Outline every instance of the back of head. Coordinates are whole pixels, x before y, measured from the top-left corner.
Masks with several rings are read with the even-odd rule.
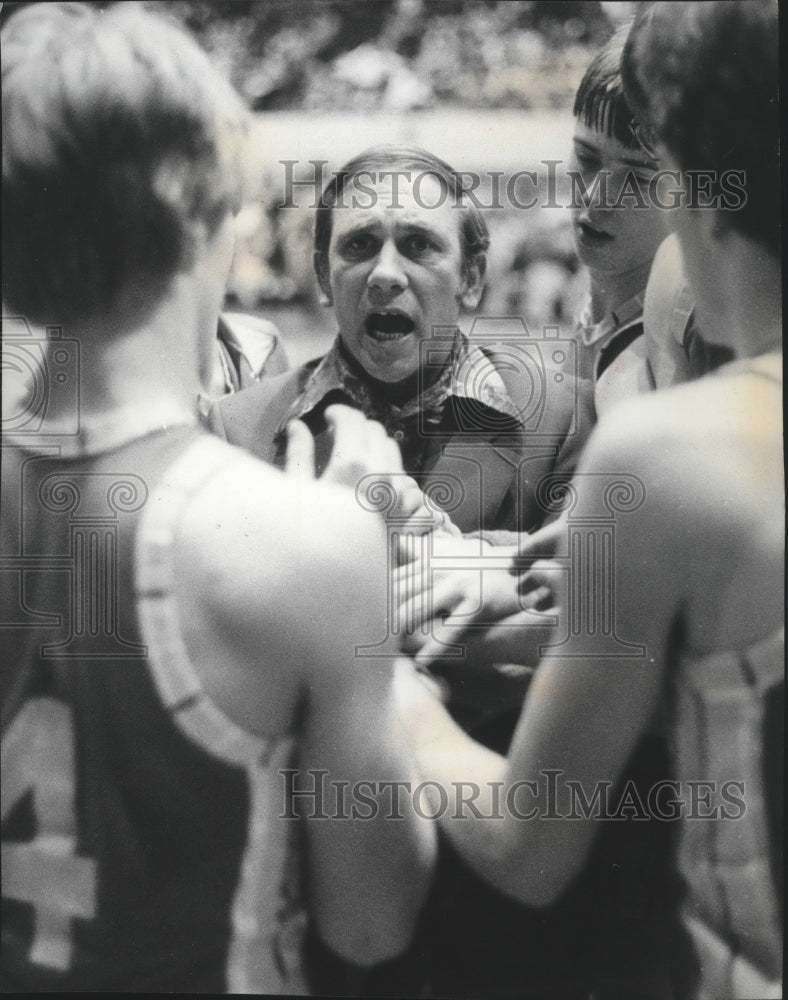
[[[11,17],[2,30],[3,240],[3,303],[35,323],[107,322],[107,334],[141,318],[160,301],[175,273],[189,268],[193,257],[195,224],[202,224],[210,235],[240,198],[242,180],[241,155],[248,117],[242,101],[183,30],[131,3],[100,10],[75,3],[29,5]]]
[[[764,246],[773,257],[779,255],[779,143],[777,3],[770,0],[709,0],[698,3],[658,2],[644,8],[634,22],[624,50],[622,69],[628,101],[644,115],[681,170],[714,171],[714,194],[728,171],[743,174],[747,202],[729,213],[729,226]]]

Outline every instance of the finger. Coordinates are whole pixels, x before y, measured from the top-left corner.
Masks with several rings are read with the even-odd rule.
[[[399,529],[394,532],[392,536],[395,543],[395,550],[397,566],[399,568],[422,563],[423,547],[421,539],[423,535]]]
[[[447,519],[438,517],[435,513],[422,506],[411,513],[402,529],[403,535],[407,535],[420,537],[438,531],[442,531],[453,538],[455,533],[450,530],[450,523]]]
[[[443,532],[456,537],[462,536],[460,530],[452,521],[449,515],[433,498],[428,491],[422,492],[423,502],[426,509],[431,515],[435,525],[434,530]]]
[[[366,456],[368,431],[367,426],[368,422],[363,413],[351,407],[341,404],[333,404],[326,409],[324,414],[327,426],[330,433],[332,444],[331,460],[342,459],[351,462]]]
[[[440,526],[439,530],[454,538],[458,538],[462,537],[461,529],[454,523],[448,514],[444,512],[444,521]]]
[[[369,431],[370,423],[361,412],[340,404],[334,404],[326,409],[325,415],[332,442],[331,456],[322,478],[355,489],[363,477],[377,470],[369,464],[370,445],[369,440]]]
[[[522,541],[519,551],[512,561],[510,571],[514,575],[520,575],[532,566],[534,562],[556,555],[562,540],[566,538],[567,530],[566,522],[563,518],[559,519],[530,534]]]
[[[426,590],[416,592],[408,599],[399,605],[398,612],[401,629],[405,634],[415,633],[428,621],[433,617],[433,608],[431,592]]]
[[[422,548],[422,539],[434,531],[434,525],[418,512],[396,532],[396,550],[397,562],[400,566],[418,559]]]
[[[432,601],[433,616],[454,614],[460,606],[468,608],[476,614],[480,611],[480,592],[481,582],[480,575],[476,573],[469,574],[461,571],[449,571],[442,575],[437,577],[432,589]]]
[[[392,611],[396,617],[398,631],[408,634],[417,628],[416,622],[421,622],[427,615],[421,610],[423,604],[429,600],[429,591],[432,585],[432,573],[429,572],[427,563],[415,558],[412,562],[405,563],[392,573],[390,579],[392,603]]]
[[[522,605],[524,610],[546,611],[552,607],[555,602],[555,596],[551,587],[542,585],[535,588],[523,596],[523,600]]]
[[[428,570],[426,562],[416,555],[411,561],[403,562],[398,568],[394,570],[391,577],[395,603],[400,606],[410,600],[413,596],[430,588],[432,584],[432,575]]]
[[[385,440],[385,451],[383,456],[385,463],[384,468],[393,475],[395,474],[399,475],[403,474],[403,462],[401,449],[399,444],[392,438],[385,434],[384,430]]]
[[[442,614],[447,613],[450,607],[440,611],[434,602],[434,591],[426,589],[419,592],[414,593],[413,596],[400,605],[399,612],[404,629],[408,633],[417,631],[427,622]],[[448,602],[443,601],[444,605]]]
[[[473,622],[472,616],[476,609],[476,602],[472,601],[460,602],[453,614],[445,619],[440,625],[436,624],[430,637],[415,656],[415,661],[419,667],[428,667],[435,662],[445,658],[450,647],[459,644]]]
[[[421,510],[421,516],[432,522],[432,514],[426,505],[424,495],[417,483],[411,477],[401,474],[395,477],[393,481],[397,491],[397,507],[398,515],[404,518],[409,518]]]
[[[412,656],[418,653],[428,639],[428,635],[420,631],[405,633],[401,636],[400,647],[400,651],[408,655]]]
[[[478,580],[456,571],[445,571],[437,573],[428,573],[429,581],[403,605],[402,610],[411,626],[417,629],[427,621],[441,615],[453,614],[460,605],[468,605],[476,616],[482,611],[479,605],[479,585]]]
[[[539,590],[545,588],[555,595],[559,590],[562,574],[566,571],[555,562],[550,560],[540,560],[535,562],[532,568],[525,572],[518,584],[518,592],[523,596]]]
[[[447,513],[425,501],[424,495],[418,487],[414,486],[413,490],[409,490],[401,499],[401,512],[407,519],[402,532],[418,535],[422,535],[434,532],[442,533],[448,537],[460,537],[461,533]]]
[[[314,439],[308,427],[301,420],[294,420],[287,425],[287,445],[285,461],[285,469],[287,473],[305,476],[311,479],[315,479],[314,444]]]
[[[326,408],[324,415],[329,428],[364,425],[368,420],[361,411],[341,403],[334,403]]]

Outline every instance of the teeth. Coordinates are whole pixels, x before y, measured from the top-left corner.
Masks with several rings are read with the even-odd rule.
[[[409,317],[399,312],[381,310],[369,315],[365,321],[365,327],[368,333],[380,339],[394,339],[408,335],[413,330],[415,325]]]

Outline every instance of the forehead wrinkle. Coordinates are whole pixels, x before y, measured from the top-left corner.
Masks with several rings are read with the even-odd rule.
[[[347,226],[341,227],[335,224],[334,229],[338,239],[343,239],[347,236],[351,236],[381,229],[382,220],[378,217],[373,217],[357,221],[349,221]]]
[[[430,224],[430,222],[424,220],[422,216],[418,214],[413,217],[409,217],[406,208],[403,215],[395,218],[396,227],[397,231],[403,230],[409,233],[418,234],[445,241],[446,237],[445,231],[447,227],[439,223]]]
[[[351,214],[364,213],[365,218],[355,220],[349,219],[346,224],[334,225],[333,235],[338,243],[361,234],[381,234],[387,227],[390,222],[394,222],[394,233],[398,236],[404,233],[421,234],[447,246],[451,241],[451,235],[446,231],[453,225],[451,232],[456,232],[459,240],[461,220],[448,219],[445,223],[431,222],[429,216],[426,220],[423,213],[430,210],[417,206],[382,207],[377,205],[369,208],[358,208],[349,210]]]

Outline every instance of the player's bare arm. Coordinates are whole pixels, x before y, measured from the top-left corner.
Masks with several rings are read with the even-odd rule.
[[[333,797],[334,782],[345,782],[350,790],[363,780],[375,783],[410,781],[413,769],[401,737],[392,727],[391,682],[393,664],[392,651],[384,644],[370,656],[360,655],[361,648],[386,637],[386,553],[383,526],[374,515],[361,511],[348,489],[281,473],[237,452],[229,468],[208,485],[186,514],[179,546],[185,580],[198,580],[211,565],[210,586],[182,593],[183,607],[189,606],[185,639],[201,678],[213,699],[232,719],[265,736],[289,731],[302,718],[299,786],[311,786],[313,771],[326,770],[324,810],[328,815],[350,813],[347,818],[308,821],[310,904],[325,940],[334,950],[359,964],[371,964],[396,955],[407,943],[428,884],[434,844],[431,826],[413,813],[403,795],[402,820],[390,819],[389,793],[375,794],[377,815],[355,817]],[[401,905],[380,906],[380,898],[398,898]]]
[[[666,546],[660,527],[668,494],[659,482],[650,490],[646,483],[646,501],[639,510],[621,520],[617,536],[616,591],[618,636],[643,646],[646,655],[617,659],[583,657],[582,634],[562,648],[563,656],[547,656],[536,670],[507,761],[474,743],[450,718],[441,705],[416,683],[400,686],[403,720],[416,744],[422,776],[450,788],[454,781],[474,781],[483,791],[476,804],[482,812],[491,813],[495,794],[504,801],[516,782],[532,782],[533,794],[522,796],[521,807],[535,810],[533,821],[526,822],[510,811],[483,823],[446,821],[441,824],[454,845],[489,882],[531,906],[551,905],[581,869],[596,829],[594,818],[554,824],[542,818],[548,810],[543,772],[555,767],[563,771],[555,786],[560,800],[566,803],[566,780],[579,782],[588,795],[601,782],[615,782],[633,746],[649,722],[661,688],[668,636],[684,602],[686,577],[679,558],[678,544]],[[633,448],[622,448],[621,434],[599,432],[591,443],[575,481],[579,506],[596,504],[601,472],[610,477],[641,468]],[[650,565],[655,581],[648,609],[638,600],[634,583],[644,564]],[[565,587],[558,597],[565,614],[568,599]],[[504,782],[496,793],[495,782]]]

